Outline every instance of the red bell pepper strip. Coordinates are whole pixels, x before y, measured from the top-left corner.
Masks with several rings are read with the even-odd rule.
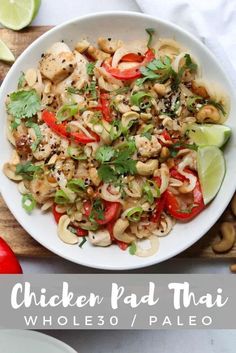
[[[179,173],[175,167],[174,167],[170,169],[170,176],[175,179],[179,180],[183,182],[188,180],[185,176]]]
[[[113,68],[111,65],[111,59],[108,60],[103,63],[103,66],[107,72],[108,72],[114,77],[121,80],[129,80],[138,78],[142,76],[140,69],[143,65],[144,66],[155,58],[155,54],[154,53],[150,48],[145,54],[143,61],[138,64],[134,67],[129,69],[121,70],[118,68]]]
[[[58,223],[59,223],[60,218],[64,215],[64,213],[60,213],[56,211],[56,204],[54,204],[52,210],[54,218],[57,224]]]
[[[166,192],[164,192],[158,200],[157,198],[156,205],[155,209],[151,217],[150,221],[154,223],[158,223],[160,218],[161,214],[163,211],[165,207],[166,199]]]
[[[88,136],[81,132],[72,132],[71,131],[70,136],[73,142],[84,144],[86,144],[92,142],[98,142],[100,139],[100,137],[95,133],[91,131],[89,131],[89,132],[92,137],[92,138]]]
[[[0,237],[0,274],[22,274],[23,272],[19,262],[12,250],[6,242]]]
[[[57,120],[55,114],[46,110],[42,112],[42,119],[51,129],[51,130],[64,138],[71,139],[76,143],[86,144],[92,142],[97,141],[97,143],[100,139],[100,138],[97,134],[92,131],[90,131],[92,138],[88,137],[88,136],[81,132],[69,132],[69,129],[67,129],[67,124],[65,123],[59,123],[58,125]]]
[[[104,120],[108,121],[106,122],[111,122],[112,120],[110,107],[109,98],[109,94],[105,93],[101,93],[100,96],[100,100],[102,108],[102,112]]]
[[[172,191],[166,190],[166,208],[169,214],[176,219],[183,221],[188,221],[192,219],[200,213],[204,208],[205,207],[199,181],[197,179],[196,185],[193,191],[193,203],[192,208],[186,211],[185,210],[181,210],[181,207],[178,200],[175,195],[170,192]]]
[[[59,135],[65,138],[69,137],[68,136],[68,133],[66,127],[66,123],[59,123],[58,125],[57,120],[55,114],[46,110],[45,109],[42,113],[42,119],[51,129],[53,131]]]
[[[126,62],[142,62],[144,60],[144,56],[137,54],[133,53],[129,53],[129,54],[124,55],[121,60],[121,61]]]

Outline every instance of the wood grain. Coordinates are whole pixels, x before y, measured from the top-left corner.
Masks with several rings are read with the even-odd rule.
[[[37,257],[47,257],[56,256],[43,247],[28,235],[18,223],[8,209],[0,195],[0,235],[3,236],[12,248],[15,253],[20,256]],[[0,38],[7,43],[7,44],[13,52],[16,57],[20,55],[28,45],[45,32],[52,27],[46,26],[42,27],[38,26],[39,27],[33,27],[17,32],[5,29],[0,29]],[[211,244],[218,238],[219,230],[219,221],[204,237],[193,246],[178,256],[180,258],[196,258],[196,257],[213,259],[218,258],[236,258],[236,245],[228,254],[216,254],[212,251]],[[9,69],[10,65],[0,62],[0,81],[3,80]]]

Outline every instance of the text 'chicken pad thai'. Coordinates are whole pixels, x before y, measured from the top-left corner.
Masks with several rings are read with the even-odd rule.
[[[146,29],[148,41],[125,42],[111,38],[99,38],[95,47],[86,40],[78,42],[73,51],[62,41],[54,44],[42,55],[37,68],[32,68],[21,74],[16,91],[7,96],[6,105],[8,116],[8,138],[14,148],[12,160],[4,165],[4,172],[11,179],[17,182],[22,198],[22,205],[29,214],[38,205],[45,211],[51,209],[58,226],[58,237],[67,244],[78,244],[81,248],[87,240],[94,245],[105,247],[115,243],[124,251],[129,247],[130,254],[140,256],[151,256],[158,251],[158,238],[168,234],[176,222],[188,222],[203,211],[208,201],[204,196],[205,191],[198,171],[198,153],[199,145],[196,133],[201,127],[207,129],[214,125],[219,128],[225,120],[229,110],[226,96],[219,89],[200,78],[200,67],[196,59],[176,41],[169,39],[159,39],[153,44],[154,29]]]

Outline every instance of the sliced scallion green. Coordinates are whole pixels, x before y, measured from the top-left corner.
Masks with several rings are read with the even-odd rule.
[[[127,216],[128,220],[130,220],[132,222],[139,222],[141,218],[141,216],[143,212],[143,211],[142,207],[134,207],[128,211]]]
[[[24,196],[23,194],[22,201],[22,206],[26,211],[27,213],[31,213],[34,208],[35,208],[36,204],[36,203],[35,199],[34,199],[32,194],[25,194]]]
[[[57,119],[57,120],[61,122],[66,120],[71,117],[76,115],[78,112],[78,104],[74,103],[72,104],[66,104],[61,107],[58,111],[56,115]]]

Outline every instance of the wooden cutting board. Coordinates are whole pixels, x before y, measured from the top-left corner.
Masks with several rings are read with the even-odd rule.
[[[0,195],[0,234],[9,244],[15,253],[20,256],[39,257],[45,257],[56,256],[53,254],[43,247],[29,236],[18,223],[8,209]],[[6,42],[16,57],[18,57],[30,43],[52,27],[46,26],[37,26],[28,28],[19,32],[15,32],[7,29],[0,29],[0,38]],[[189,249],[178,256],[180,258],[192,257],[211,258],[211,259],[218,258],[232,258],[236,257],[236,244],[234,247],[228,254],[216,254],[212,251],[211,244],[216,241],[219,235],[219,221],[217,223],[202,239]],[[7,73],[10,67],[11,66],[0,61],[0,81],[2,81]]]

